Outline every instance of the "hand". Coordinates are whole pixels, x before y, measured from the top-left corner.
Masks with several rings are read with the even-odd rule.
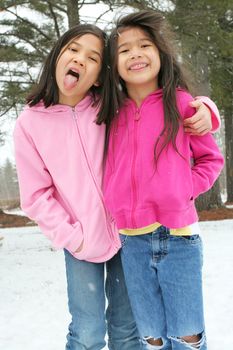
[[[84,242],[84,239],[81,244],[78,248],[74,253],[78,253],[82,250]]]
[[[190,101],[190,106],[196,108],[196,113],[191,117],[184,120],[184,130],[192,135],[195,135],[200,136],[204,135],[212,129],[212,126],[211,113],[208,107],[203,103],[199,100],[195,100],[191,102]]]

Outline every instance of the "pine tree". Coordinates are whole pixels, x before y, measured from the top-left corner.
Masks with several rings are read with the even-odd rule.
[[[17,201],[19,198],[19,194],[17,178],[16,169],[14,164],[7,158],[4,164],[0,169],[0,180],[1,184],[0,191],[0,201],[9,203],[13,201]]]
[[[84,5],[103,4],[101,0],[52,0],[48,1],[42,0],[18,1],[6,0],[0,0],[0,24],[1,28],[0,37],[0,59],[1,63],[0,70],[0,116],[5,114],[9,111],[17,116],[25,102],[25,97],[35,82],[41,65],[56,40],[69,28],[81,22],[95,22],[97,18],[91,18],[87,16],[81,18],[80,11]],[[105,12],[112,10],[111,2],[105,2],[109,4]],[[101,16],[97,19],[101,21]]]
[[[217,104],[224,118],[225,130],[226,165],[227,193],[228,201],[233,201],[233,141],[232,137],[233,127],[233,26],[233,9],[231,0],[199,0],[195,1],[175,0],[173,2],[175,6],[174,10],[167,14],[172,26],[176,30],[182,46],[182,55],[192,72],[197,85],[193,87],[195,93],[209,95]],[[208,207],[212,205],[221,205],[219,190],[219,185],[217,185],[203,197],[203,202],[199,201],[199,207],[206,206],[203,203],[208,203]]]

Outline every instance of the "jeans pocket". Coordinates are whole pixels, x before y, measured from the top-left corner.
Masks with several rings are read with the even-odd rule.
[[[126,243],[128,236],[123,234],[120,234],[120,238],[122,247],[123,248]]]
[[[178,236],[180,237],[184,240],[189,244],[197,244],[201,242],[201,238],[199,234],[194,234],[195,235]]]

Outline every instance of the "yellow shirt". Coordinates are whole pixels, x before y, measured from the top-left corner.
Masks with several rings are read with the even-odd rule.
[[[157,222],[156,223],[149,225],[145,227],[134,229],[123,229],[119,230],[120,233],[126,235],[130,235],[130,236],[146,234],[155,231],[159,226],[160,228],[161,224]],[[185,226],[187,227],[177,228],[176,229],[172,228],[170,230],[170,234],[173,235],[181,236],[190,235],[192,234],[192,231],[190,226]]]

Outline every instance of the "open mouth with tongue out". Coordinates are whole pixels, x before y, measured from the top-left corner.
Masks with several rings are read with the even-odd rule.
[[[64,84],[65,88],[69,90],[70,89],[71,89],[76,86],[76,85],[79,80],[80,75],[78,71],[74,69],[69,69],[65,76],[64,80]]]

